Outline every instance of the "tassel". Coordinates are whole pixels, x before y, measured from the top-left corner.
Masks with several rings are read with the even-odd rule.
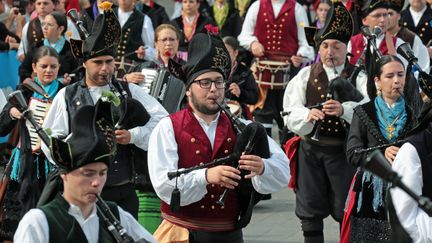
[[[176,183],[175,188],[172,193],[171,195],[170,208],[171,212],[175,213],[179,211],[180,209],[180,196],[181,198],[180,192],[177,186],[177,181],[178,177],[176,177]]]

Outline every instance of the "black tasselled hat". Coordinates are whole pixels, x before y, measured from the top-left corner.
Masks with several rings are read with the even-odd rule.
[[[171,74],[172,74],[177,78],[183,81],[187,87],[194,81],[194,79],[205,72],[214,71],[221,73],[226,80],[231,72],[231,62],[229,54],[222,40],[218,34],[217,28],[207,24],[206,28],[208,33],[199,33],[194,36],[189,44],[188,55],[188,60],[183,66],[171,59],[170,58],[168,68]]]

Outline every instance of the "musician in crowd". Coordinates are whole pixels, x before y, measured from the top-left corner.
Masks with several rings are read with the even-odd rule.
[[[361,150],[382,145],[390,145],[382,149],[387,160],[392,164],[399,150],[399,144],[391,145],[403,139],[415,124],[415,115],[410,110],[410,106],[403,97],[408,83],[404,82],[406,77],[404,65],[398,57],[390,55],[386,55],[379,60],[374,79],[376,87],[376,97],[368,102],[355,108],[348,137],[346,150],[348,162],[357,167],[362,167],[369,152]],[[362,242],[366,241],[383,242],[390,242],[392,234],[385,202],[389,185],[371,172],[358,169],[353,181],[352,187],[349,194],[348,206],[345,213],[343,230],[344,242]]]
[[[115,202],[135,217],[138,213],[138,201],[132,180],[133,174],[133,152],[136,147],[147,150],[149,135],[160,119],[166,116],[167,112],[157,101],[138,86],[124,82],[119,82],[113,79],[115,48],[120,38],[120,24],[110,6],[105,5],[104,13],[97,17],[89,37],[85,41],[71,40],[73,52],[76,57],[80,57],[84,59],[85,78],[61,90],[55,99],[44,123],[44,128],[50,128],[53,137],[65,139],[71,132],[71,121],[76,115],[77,109],[84,105],[94,105],[103,91],[112,90],[120,95],[122,101],[130,98],[143,105],[148,114],[144,112],[141,116],[149,116],[149,120],[146,124],[133,128],[123,128],[120,119],[122,114],[117,111],[115,116],[119,123],[115,132],[118,146],[116,156],[109,172],[107,182],[102,193],[103,198]],[[48,149],[43,145],[44,153],[50,158]]]
[[[260,59],[274,61],[281,61],[289,66],[291,70],[290,75],[294,75],[301,65],[313,60],[315,56],[313,48],[309,46],[305,36],[304,27],[309,25],[307,15],[305,10],[300,4],[293,0],[265,0],[252,3],[246,15],[241,32],[238,38],[241,46],[252,52],[253,56]],[[270,135],[274,119],[281,131],[283,127],[283,121],[280,115],[282,108],[284,89],[289,79],[282,76],[276,76],[274,82],[279,84],[278,87],[270,88],[269,85],[260,85],[260,98],[255,107],[254,115],[256,120],[264,125]],[[266,82],[272,82],[271,77],[262,80]]]
[[[180,39],[179,50],[182,52],[187,53],[189,45],[189,43],[195,34],[206,32],[205,26],[209,24],[214,25],[216,24],[208,17],[204,15],[199,12],[200,4],[200,0],[182,0],[182,12],[180,16],[172,20],[170,23],[171,24],[176,27],[180,34]],[[182,58],[187,60],[187,57]]]
[[[402,26],[406,27],[418,35],[422,41],[424,45],[428,48],[429,52],[429,56],[432,57],[432,49],[430,48],[432,43],[432,30],[430,21],[432,20],[432,10],[425,0],[409,0],[410,5],[401,12],[401,20]]]
[[[43,23],[41,25],[44,37],[44,40],[38,41],[32,49],[25,57],[22,63],[19,68],[19,73],[21,82],[27,78],[31,78],[33,73],[32,66],[33,57],[35,50],[41,46],[51,46],[58,52],[61,65],[58,74],[61,81],[65,80],[64,84],[68,84],[71,78],[69,76],[78,66],[78,62],[73,56],[69,41],[67,41],[65,37],[65,33],[67,28],[67,18],[62,12],[54,11],[47,15],[46,16]]]
[[[54,11],[58,0],[35,0],[35,12],[37,16],[29,22],[24,25],[22,32],[21,42],[17,54],[19,60],[23,61],[25,56],[32,48],[36,43],[44,39],[42,27],[42,22],[44,22],[45,16]],[[70,31],[72,34],[71,38],[80,39],[79,34],[76,28],[71,21],[68,20],[67,25],[67,31]],[[67,40],[70,36],[65,36]]]
[[[382,55],[396,55],[396,49],[405,42],[386,31],[389,24],[389,16],[388,12],[389,4],[388,0],[366,0],[358,3],[361,8],[362,24],[367,27],[372,34],[378,29],[379,33],[372,37],[375,41],[377,47]],[[369,61],[376,57],[369,57],[369,53],[365,51],[368,47],[368,38],[361,33],[353,36],[348,44],[348,52],[352,54],[349,60],[351,64],[356,65],[361,56],[364,55],[363,62],[358,65],[362,65],[365,59],[367,59],[369,64],[373,62]],[[373,68],[366,66],[366,69],[369,75],[374,75],[370,73]],[[377,55],[373,49],[371,56],[375,56]],[[373,98],[374,94],[368,94]]]
[[[110,230],[103,218],[109,215],[101,207],[97,197],[101,192],[107,180],[108,171],[112,169],[116,150],[115,128],[113,122],[110,103],[100,100],[94,105],[81,106],[71,124],[73,135],[65,142],[52,138],[51,140],[52,148],[51,153],[58,168],[64,191],[59,191],[52,201],[28,212],[20,222],[14,238],[15,242],[120,242],[113,235],[112,230],[119,232],[118,227]],[[149,232],[142,228],[133,216],[112,202],[107,202],[108,208],[120,222],[121,226],[133,240],[143,239],[147,242],[156,242]]]
[[[151,20],[148,16],[134,8],[134,0],[118,0],[118,7],[115,12],[118,17],[122,30],[121,39],[117,47],[117,54],[116,58],[119,59],[123,58],[125,59],[137,61],[148,60],[155,60],[154,39],[154,29]]]
[[[402,178],[402,182],[416,194],[432,199],[431,186],[431,179],[430,158],[432,147],[431,141],[432,129],[432,108],[429,103],[422,115],[418,126],[411,131],[408,137],[405,138],[405,142],[400,148],[392,165],[392,169]],[[424,211],[418,207],[418,203],[398,187],[390,190],[397,217],[401,224],[415,243],[430,242],[432,238],[431,229],[432,224],[431,217]],[[429,98],[432,98],[432,93],[425,92]]]
[[[239,14],[237,8],[236,10],[232,1],[226,0],[216,0],[214,4],[211,8],[210,14],[213,20],[216,24],[219,29],[220,35],[222,38],[226,36],[233,36],[235,39],[240,34],[243,22]]]
[[[14,127],[18,124],[18,140],[15,148],[13,149],[11,159],[5,176],[9,179],[9,183],[5,182],[6,190],[2,207],[2,221],[0,227],[0,236],[2,240],[11,241],[19,222],[25,213],[35,206],[44,185],[46,177],[51,168],[51,164],[46,159],[40,148],[40,140],[33,127],[22,118],[22,113],[9,102],[4,108],[0,114],[0,136],[4,136],[10,133]],[[41,125],[48,111],[52,101],[60,89],[65,86],[56,78],[60,67],[59,57],[57,52],[53,47],[43,46],[35,51],[32,65],[33,70],[36,74],[34,80],[27,81],[40,88],[33,90],[25,86],[20,86],[20,90],[22,90],[30,109]]]
[[[169,18],[163,6],[157,3],[153,0],[137,0],[135,7],[144,14],[148,16],[151,20],[154,29],[155,29],[160,25],[169,23]]]
[[[128,73],[123,76],[123,80],[132,83],[138,84],[143,82],[145,77],[141,72],[142,68],[152,68],[157,70],[168,67],[168,62],[170,58],[171,58],[177,62],[181,63],[185,62],[178,56],[180,34],[174,26],[170,24],[161,24],[155,31],[155,36],[154,40],[157,60],[153,61],[148,61],[136,66],[133,70],[133,72]]]
[[[347,163],[344,148],[347,131],[353,115],[353,107],[368,101],[366,89],[367,77],[362,71],[357,76],[349,76],[353,73],[354,67],[346,62],[347,52],[347,44],[351,36],[353,23],[352,17],[341,2],[335,2],[329,11],[325,27],[318,31],[315,36],[315,43],[319,46],[320,62],[304,68],[290,81],[285,91],[284,100],[284,111],[288,113],[285,119],[286,126],[301,138],[298,147],[296,202],[295,213],[300,220],[305,242],[324,242],[323,229],[323,219],[330,215],[338,222],[342,223],[343,210],[350,182],[356,169]],[[344,79],[349,77],[349,81]]]
[[[254,105],[258,100],[258,87],[252,73],[250,69],[243,64],[237,61],[238,51],[240,47],[238,41],[234,37],[230,36],[223,37],[223,40],[226,48],[230,56],[231,62],[232,60],[231,67],[232,65],[231,72],[227,81],[227,85],[225,94],[225,98],[230,100],[236,102],[240,109],[241,115],[242,117],[247,119],[252,120],[252,116],[247,105]]]
[[[170,72],[183,80],[187,87],[188,107],[161,120],[152,133],[149,144],[149,167],[150,177],[156,192],[163,202],[161,206],[163,221],[154,235],[161,242],[243,242],[242,230],[249,222],[252,211],[255,190],[261,193],[271,193],[286,187],[289,177],[288,159],[275,141],[267,137],[264,128],[257,123],[250,123],[251,127],[256,125],[259,129],[255,130],[259,137],[250,138],[246,128],[237,136],[233,127],[244,125],[237,120],[230,120],[226,112],[221,112],[218,104],[224,101],[225,83],[231,69],[231,60],[222,40],[213,33],[200,33],[193,38],[188,53],[191,58],[183,65],[170,61],[169,66]],[[240,164],[238,169],[228,164],[199,169],[172,180],[168,178],[167,173],[182,168],[188,168],[230,155]],[[253,142],[255,149],[249,154],[243,154],[245,142]],[[223,206],[216,203],[225,188],[229,189]],[[249,189],[242,192],[240,188],[247,182],[252,182]],[[246,174],[241,176],[241,170],[245,170]]]
[[[418,35],[410,30],[405,26],[400,26],[401,18],[401,12],[404,4],[404,0],[397,0],[393,1],[389,1],[388,16],[389,25],[387,27],[387,32],[399,38],[403,41],[409,43],[416,56],[418,59],[418,63],[421,69],[427,73],[429,73],[430,67],[430,58],[428,52],[428,48],[424,45],[422,41],[418,36]]]

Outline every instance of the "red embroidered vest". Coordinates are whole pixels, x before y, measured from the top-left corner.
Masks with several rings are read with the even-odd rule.
[[[178,145],[178,155],[179,157],[178,168],[186,168],[209,162],[215,159],[227,156],[233,152],[234,147],[236,140],[236,135],[229,119],[225,114],[221,113],[219,119],[216,131],[214,145],[214,149],[211,148],[210,141],[192,112],[189,108],[170,115],[173,126],[176,141]],[[213,184],[207,186],[207,194],[199,201],[189,205],[180,207],[179,212],[175,213],[171,212],[168,204],[161,202],[162,217],[172,223],[189,229],[209,231],[227,231],[234,230],[240,212],[237,194],[234,190],[229,190],[224,206],[220,206],[215,204],[225,189]]]
[[[351,46],[351,52],[352,56],[350,59],[350,63],[354,65],[355,65],[357,61],[360,57],[362,55],[363,51],[365,48],[366,44],[364,40],[363,35],[360,33],[350,38]],[[380,45],[378,48],[381,52],[384,55],[388,54],[388,50],[387,45],[385,40],[381,41]],[[396,37],[392,37],[393,44],[396,46],[396,42],[397,38]]]
[[[272,7],[271,0],[260,0],[259,12],[257,18],[254,34],[262,45],[266,51],[272,51],[285,53],[290,56],[295,55],[298,49],[298,39],[297,26],[295,16],[295,5],[297,3],[293,0],[286,0],[282,7],[280,12],[276,18]]]

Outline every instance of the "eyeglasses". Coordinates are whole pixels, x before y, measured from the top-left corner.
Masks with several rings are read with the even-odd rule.
[[[222,79],[213,80],[207,79],[202,79],[200,80],[196,80],[192,83],[199,83],[200,87],[204,89],[210,89],[212,85],[212,83],[214,83],[216,88],[219,89],[224,89],[225,87],[225,81]]]
[[[43,29],[46,25],[47,28],[54,28],[56,25],[52,23],[41,22],[41,26]]]
[[[170,42],[174,42],[178,40],[175,38],[162,38],[164,39],[159,39],[158,42],[165,43],[169,41]]]
[[[376,13],[378,14],[370,15],[369,16],[375,19],[380,19],[381,17],[386,18],[390,15],[387,13]]]

